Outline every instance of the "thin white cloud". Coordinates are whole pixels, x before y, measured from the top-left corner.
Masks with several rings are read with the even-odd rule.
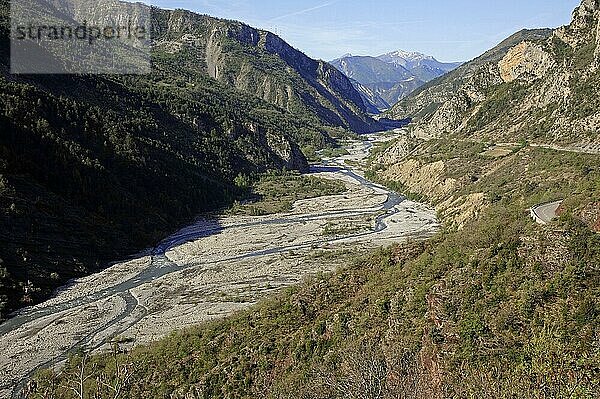
[[[340,2],[340,0],[333,0],[335,1],[330,1],[319,5],[304,9],[300,10],[290,13],[275,17],[265,22],[269,23],[277,21],[291,17],[305,14],[330,6],[336,3]]]

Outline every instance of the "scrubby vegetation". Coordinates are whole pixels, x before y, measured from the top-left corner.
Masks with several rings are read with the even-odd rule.
[[[338,147],[334,148],[327,148],[321,151],[320,154],[322,157],[329,158],[341,157],[342,156],[349,155],[349,153],[345,148],[341,147]]]
[[[435,205],[480,193],[484,201],[459,226],[451,224],[430,241],[400,244],[360,257],[334,273],[315,277],[234,316],[175,333],[157,343],[124,351],[116,343],[112,354],[72,356],[62,370],[41,370],[27,386],[27,397],[224,398],[520,398],[531,399],[564,398],[593,399],[600,397],[600,235],[594,231],[600,220],[600,160],[595,156],[529,147],[524,139],[549,136],[553,104],[532,113],[530,127],[514,136],[524,141],[511,154],[497,158],[482,155],[491,143],[463,140],[433,140],[411,156],[424,163],[443,161],[444,177],[455,179],[458,185]],[[223,85],[182,72],[181,79],[168,79],[166,74],[150,81],[133,77],[120,80],[78,78],[68,83],[80,88],[91,88],[132,110],[125,116],[88,98],[82,109],[65,93],[40,89],[56,87],[52,79],[35,83],[1,81],[5,95],[0,121],[14,133],[0,136],[0,197],[7,244],[0,260],[0,283],[17,294],[18,303],[30,302],[39,288],[30,278],[59,280],[65,276],[52,274],[52,246],[39,238],[65,231],[97,244],[97,253],[114,246],[107,232],[117,241],[143,229],[148,239],[163,232],[169,220],[180,220],[217,202],[232,201],[236,194],[253,191],[259,202],[235,205],[233,212],[256,214],[285,211],[295,199],[343,191],[336,184],[289,174],[270,174],[256,181],[248,177],[272,164],[278,166],[277,152],[260,145],[268,132],[284,139],[289,130],[315,155],[326,137],[303,118],[290,118],[280,109],[253,98],[238,99]],[[469,126],[469,134],[495,124],[508,128],[505,108],[516,108],[527,93],[521,83],[493,86]],[[588,74],[572,94],[574,117],[592,116],[596,74]],[[535,225],[528,212],[533,205],[564,198],[560,218],[547,226]],[[544,31],[518,34],[477,61],[498,61],[516,38],[550,35]],[[590,46],[581,47],[579,56],[555,44],[557,57],[579,57],[577,70],[589,65]],[[382,181],[415,199],[426,200],[424,193],[410,193],[402,182]],[[181,66],[167,54],[160,54],[166,72]],[[267,56],[256,61],[260,71],[269,71]],[[32,238],[36,252],[21,245],[22,237]],[[40,112],[33,114],[9,106],[16,103]],[[338,226],[326,226],[324,234],[339,234]],[[55,113],[64,104],[71,105],[72,113]],[[167,138],[161,126],[167,125],[177,133]],[[85,273],[69,263],[71,274]],[[592,223],[582,214],[592,208]],[[138,224],[131,224],[126,215],[140,219]],[[0,307],[12,298],[0,296]],[[376,168],[366,176],[377,179]],[[139,213],[154,215],[150,222]],[[75,257],[74,265],[86,264]],[[114,207],[102,206],[109,199]]]
[[[483,191],[488,196],[499,194],[480,215],[460,231],[446,230],[429,242],[400,245],[370,253],[331,275],[319,276],[231,318],[177,333],[159,343],[119,355],[119,362],[131,364],[136,372],[124,392],[124,397],[271,398],[464,398],[483,397],[506,398],[596,398],[600,393],[600,237],[577,217],[583,204],[600,200],[600,165],[595,157],[537,149],[524,149],[494,163],[493,171],[464,192]],[[558,195],[567,197],[563,218],[548,227],[539,227],[529,217],[528,207]],[[48,389],[70,398],[63,384],[78,371],[82,357],[74,357],[60,376],[48,371],[38,374],[36,396]],[[115,376],[112,357],[98,356],[90,358],[86,372],[110,378]],[[530,168],[521,179],[507,178],[525,161]],[[86,382],[86,392],[93,393],[97,388],[96,379]],[[471,149],[448,147],[467,155]],[[436,159],[433,149],[428,156]]]
[[[472,132],[476,132],[485,127],[491,124],[503,121],[503,117],[507,116],[506,111],[516,104],[518,104],[524,99],[528,92],[529,87],[521,82],[516,81],[511,83],[506,83],[495,86],[486,91],[486,100],[478,106],[477,112],[468,119],[468,128],[466,133]]]
[[[237,201],[228,212],[234,214],[240,214],[257,216],[290,211],[294,203],[299,200],[314,198],[323,196],[340,194],[346,191],[345,185],[339,181],[329,180],[312,176],[301,175],[297,173],[272,171],[269,173],[261,175],[257,178],[253,179],[244,175],[239,175],[235,180],[237,185],[241,188],[248,190],[248,199],[241,202]]]
[[[599,238],[573,219],[565,219],[559,226],[571,238],[566,242],[571,251],[588,248],[559,268],[543,262],[531,262],[519,237],[524,232],[520,227],[506,229],[504,221],[498,218],[470,233],[442,236],[430,244],[393,248],[375,253],[336,273],[291,290],[233,318],[176,334],[158,344],[118,356],[121,363],[131,363],[136,374],[126,386],[124,397],[159,397],[240,398],[261,397],[284,398],[476,397],[523,398],[565,397],[593,398],[598,396],[598,350],[597,343],[599,319],[598,292]],[[63,386],[67,376],[76,374],[81,357],[75,357],[60,377],[46,371],[37,378],[39,392],[53,385],[60,396],[71,397]],[[93,357],[85,372],[115,378],[113,360],[109,357]],[[93,377],[85,385],[90,396],[99,386]],[[481,234],[499,228],[502,234]]]

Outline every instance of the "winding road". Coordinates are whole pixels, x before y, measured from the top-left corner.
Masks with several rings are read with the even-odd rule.
[[[537,223],[542,224],[548,224],[557,217],[558,210],[564,201],[560,200],[554,202],[538,205],[531,208],[531,214],[533,218]]]
[[[249,260],[253,261],[270,257],[282,262],[281,270],[272,272],[269,267],[265,280],[274,281],[282,280],[284,285],[291,285],[313,270],[297,270],[280,260],[283,255],[293,253],[308,253],[317,248],[329,248],[336,245],[353,245],[367,242],[375,246],[406,238],[426,239],[434,234],[438,227],[434,211],[420,204],[408,202],[404,197],[365,179],[360,169],[347,167],[345,161],[350,158],[363,161],[374,144],[369,140],[354,143],[350,156],[330,160],[312,169],[311,173],[340,177],[354,186],[357,192],[374,202],[380,196],[383,200],[371,206],[364,204],[358,195],[354,205],[339,209],[333,200],[329,208],[307,213],[275,215],[228,223],[218,221],[202,220],[168,237],[144,257],[133,263],[139,268],[131,270],[123,264],[113,275],[110,267],[96,278],[105,285],[97,288],[93,282],[75,282],[46,303],[24,309],[0,326],[0,397],[19,398],[26,382],[38,369],[53,367],[81,348],[91,351],[103,348],[116,337],[131,331],[149,317],[161,318],[161,311],[151,307],[163,301],[165,309],[170,304],[163,297],[168,297],[174,281],[180,282],[182,276],[190,275],[188,285],[198,287],[197,281],[230,265],[238,265]],[[369,230],[330,237],[324,237],[316,232],[325,222],[370,216],[375,221]],[[227,255],[203,241],[211,240],[227,245],[228,235],[253,234],[257,236],[282,230],[287,240],[277,239],[261,242],[249,237]],[[247,284],[250,290],[257,290],[252,285],[256,278],[233,275],[234,284]],[[250,301],[225,309],[224,316],[244,306],[252,305]],[[202,297],[194,300],[195,307],[210,300]],[[119,275],[113,280],[104,280],[104,276]],[[219,286],[219,279],[209,280],[215,286]],[[46,343],[47,337],[53,337],[53,343]],[[205,251],[212,251],[213,255],[207,256]],[[301,228],[312,234],[303,234]],[[151,299],[141,299],[145,295]],[[183,306],[181,300],[176,304]]]

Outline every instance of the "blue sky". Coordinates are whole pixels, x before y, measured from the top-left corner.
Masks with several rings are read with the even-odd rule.
[[[369,1],[347,0],[143,0],[164,8],[183,8],[215,16],[243,21],[253,26],[276,32],[287,41],[312,57],[330,60],[346,53],[358,55],[378,55],[398,49],[421,52],[432,55],[442,61],[465,61],[474,58],[522,28],[557,27],[568,23],[573,9],[579,4],[581,0],[477,0],[391,0]]]

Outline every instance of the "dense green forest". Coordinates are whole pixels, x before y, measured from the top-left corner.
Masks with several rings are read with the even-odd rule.
[[[0,3],[0,70],[0,236],[0,319],[17,308],[39,302],[71,278],[82,276],[152,245],[200,213],[224,208],[248,194],[234,183],[239,174],[251,175],[272,169],[307,170],[308,164],[299,147],[322,148],[333,143],[328,134],[332,127],[321,127],[319,120],[304,109],[288,111],[200,73],[193,63],[198,55],[191,52],[173,54],[156,49],[153,53],[153,74],[139,76],[9,75],[8,2]]]

